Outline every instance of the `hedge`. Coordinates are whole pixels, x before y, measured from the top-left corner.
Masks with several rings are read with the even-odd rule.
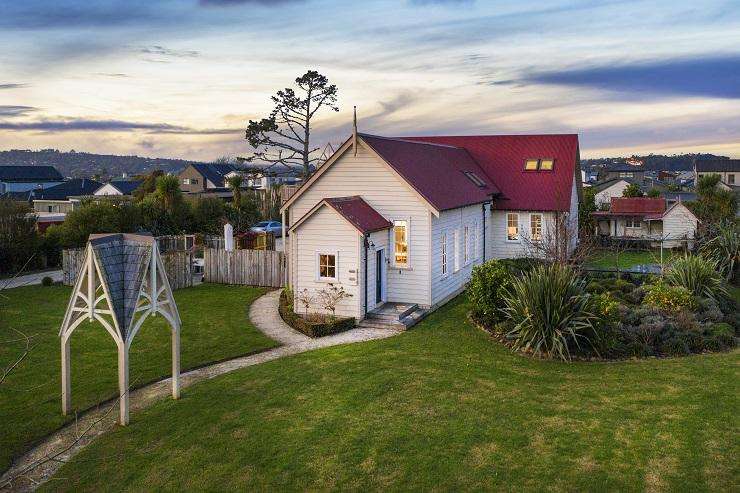
[[[287,288],[281,292],[279,306],[279,312],[284,322],[295,329],[310,337],[321,337],[345,331],[354,328],[356,322],[355,318],[349,317],[338,317],[334,319],[327,317],[327,320],[320,322],[307,320],[294,312],[292,300],[287,297]]]

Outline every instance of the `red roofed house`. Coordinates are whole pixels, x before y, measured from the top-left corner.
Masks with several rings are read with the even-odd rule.
[[[474,266],[488,259],[531,255],[533,242],[539,241],[558,219],[569,225],[573,234],[568,247],[575,248],[580,187],[578,135],[459,136],[386,138],[362,133],[348,139],[281,208],[287,235],[288,283],[296,294],[305,289],[314,294],[331,283],[340,284],[353,296],[342,301],[336,314],[361,319],[388,319],[389,306],[395,322],[407,324],[412,317],[405,316],[416,308],[430,309],[443,303],[462,291]]]
[[[664,240],[663,246],[667,248],[684,246],[684,240],[691,240],[695,237],[698,221],[694,214],[679,201],[667,208],[665,198],[628,197],[611,197],[610,210],[591,213],[597,219],[597,234],[617,238],[656,240]],[[688,246],[693,248],[693,241]]]

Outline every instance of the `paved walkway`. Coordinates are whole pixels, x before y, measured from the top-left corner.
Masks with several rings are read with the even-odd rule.
[[[291,355],[325,347],[385,338],[398,334],[396,330],[358,328],[325,337],[312,339],[294,330],[283,322],[277,310],[280,290],[270,292],[255,300],[250,308],[249,317],[253,324],[268,336],[284,345],[277,348],[249,356],[241,357],[190,371],[181,374],[181,388],[184,389],[197,382],[212,378],[239,369]],[[49,436],[41,443],[19,458],[0,480],[0,490],[12,478],[17,478],[10,487],[14,491],[32,491],[45,482],[66,462],[97,437],[114,427],[118,414],[114,401],[84,414],[76,421]],[[131,420],[136,421],[136,412],[171,394],[170,378],[131,391],[130,400]]]
[[[34,273],[15,277],[15,278],[0,279],[0,290],[5,289],[9,289],[29,285],[36,285],[41,284],[42,279],[47,276],[52,278],[54,282],[58,282],[62,281],[62,277],[63,275],[62,270],[55,270],[53,271],[47,271]]]

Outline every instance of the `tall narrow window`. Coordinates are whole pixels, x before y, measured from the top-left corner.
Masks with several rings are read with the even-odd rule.
[[[457,272],[460,268],[460,261],[459,234],[458,230],[454,230],[452,237],[453,244],[454,266],[454,272]]]
[[[470,255],[469,254],[469,245],[470,241],[469,226],[465,225],[463,228],[463,259],[464,265],[468,265]]]
[[[474,258],[477,259],[481,257],[481,245],[482,241],[481,226],[481,222],[476,220],[475,225],[475,235],[474,242],[475,240]]]
[[[519,241],[519,215],[516,213],[507,213],[507,241]]]
[[[408,267],[408,221],[404,220],[398,220],[394,222],[394,253],[395,265],[398,267]]]
[[[443,277],[448,273],[447,266],[447,235],[445,231],[441,235],[441,273]]]
[[[530,232],[531,240],[537,242],[542,240],[542,214],[530,214]]]

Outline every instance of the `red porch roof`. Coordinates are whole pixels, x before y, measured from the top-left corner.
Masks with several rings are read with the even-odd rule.
[[[349,197],[342,197],[326,198],[322,200],[335,210],[347,220],[357,229],[364,234],[382,230],[392,227],[392,223],[385,218],[359,196],[351,196]]]

